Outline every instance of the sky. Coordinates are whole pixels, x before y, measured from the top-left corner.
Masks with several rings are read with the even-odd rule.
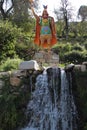
[[[53,13],[55,7],[55,9],[59,7],[60,7],[61,4],[60,3],[61,0],[39,0],[40,4],[39,3],[40,7],[39,11],[40,15],[43,9],[43,5],[48,5],[48,12],[50,16],[53,16],[54,15],[54,11]],[[75,20],[76,19],[77,13],[78,10],[81,5],[86,5],[87,7],[87,0],[68,0],[70,3],[71,7],[73,7],[74,11],[73,10],[74,16]]]

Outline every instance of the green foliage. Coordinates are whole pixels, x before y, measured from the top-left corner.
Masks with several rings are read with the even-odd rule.
[[[82,53],[79,51],[71,51],[67,53],[64,55],[64,61],[70,63],[78,64],[83,62],[84,60]]]
[[[19,65],[22,60],[18,58],[14,59],[11,59],[9,58],[3,63],[2,64],[0,67],[0,71],[4,71],[17,70]]]
[[[85,40],[86,38],[87,40],[87,21],[82,21],[84,22],[69,22],[69,26],[68,30],[69,28],[68,32],[68,36],[67,40],[71,42],[71,41],[75,41],[76,43],[76,41],[81,42]],[[65,38],[65,36],[67,32],[66,31],[64,36],[63,34],[64,28],[64,22],[65,21],[61,20],[57,22],[56,23],[57,36],[60,38]],[[62,40],[63,42],[63,39]]]
[[[83,21],[85,22],[78,22],[77,26],[76,24],[77,34],[80,40],[83,36],[83,38],[86,37],[87,37],[87,22]]]
[[[71,44],[70,43],[62,44],[64,43],[60,43],[56,44],[53,48],[53,51],[58,54],[63,55],[65,53],[70,51],[71,49]]]
[[[64,28],[64,22],[61,21],[63,20],[58,20],[58,22],[56,22],[56,29],[58,38],[60,36],[62,36],[62,32]]]
[[[58,54],[59,54],[60,60],[60,62],[65,63],[72,63],[79,64],[85,61],[87,61],[87,52],[84,46],[86,46],[84,44],[80,45],[79,43],[72,43],[74,44],[70,43],[61,43],[61,42],[57,44],[53,47],[53,51]]]
[[[32,59],[34,55],[36,50],[33,46],[33,43],[30,43],[29,45],[22,43],[18,45],[16,45],[16,54],[22,59],[27,60],[31,60]]]
[[[83,44],[86,50],[87,50],[87,39]]]
[[[87,123],[85,123],[84,130],[87,130]]]
[[[33,46],[31,39],[30,40],[29,35],[25,34],[22,29],[21,29],[14,25],[11,24],[13,23],[6,21],[0,21],[0,50],[1,48],[0,53],[0,61],[4,60],[3,61],[7,59],[7,57],[8,57],[12,58],[10,59],[15,58],[16,54],[17,55],[21,58],[25,58],[26,56],[27,51],[25,50],[27,50]]]
[[[35,28],[35,19],[31,18],[27,19],[29,20],[26,19],[22,22],[21,20],[19,24],[19,20],[17,24],[16,22],[17,25],[23,29],[25,33],[30,33],[28,34],[32,33],[30,34],[35,33],[33,31]]]
[[[80,113],[81,120],[81,124],[83,128],[82,130],[87,130],[87,71],[83,72],[79,71],[75,71],[75,76],[77,84],[77,90],[78,96],[77,94],[78,98],[78,109]]]
[[[82,51],[84,50],[84,47],[82,46],[78,43],[77,43],[73,45],[71,49],[71,50]]]
[[[83,60],[86,61],[87,61],[87,51],[83,51],[82,53],[83,57]]]
[[[0,21],[0,61],[3,60],[4,60],[8,57],[14,58],[16,54],[15,49],[15,43],[17,42],[18,34],[22,33],[20,32],[22,31],[15,26],[13,26],[10,22],[6,21]]]
[[[29,9],[30,7],[31,6],[29,1],[26,1],[22,0],[20,1],[15,1],[13,2],[12,0],[13,5],[13,9],[14,11],[12,13],[12,19],[15,24],[19,27],[23,28],[26,32],[30,32],[31,29],[33,24],[32,25],[33,20],[31,16],[31,13]],[[36,0],[35,3],[34,8],[37,3],[38,6],[38,0]]]
[[[30,96],[30,94],[28,90],[29,90],[29,86],[28,86],[24,89],[19,86],[20,87],[11,86],[9,80],[10,77],[8,76],[4,76],[3,78],[2,76],[2,81],[3,79],[5,83],[2,90],[1,95],[3,96],[0,96],[0,130],[14,130],[18,128],[19,127],[24,127],[26,119],[25,110],[26,110],[26,106],[29,100]]]

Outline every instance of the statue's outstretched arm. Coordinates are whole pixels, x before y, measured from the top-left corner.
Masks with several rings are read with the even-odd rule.
[[[31,9],[33,14],[36,19],[41,19],[39,17],[35,12],[32,6]]]

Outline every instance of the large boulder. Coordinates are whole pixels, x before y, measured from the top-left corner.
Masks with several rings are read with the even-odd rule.
[[[19,68],[21,70],[40,70],[40,68],[37,62],[38,61],[32,60],[28,61],[24,61],[20,63]]]

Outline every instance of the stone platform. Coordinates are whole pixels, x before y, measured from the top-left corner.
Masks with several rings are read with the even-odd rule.
[[[36,52],[33,58],[33,59],[37,61],[38,63],[44,65],[42,64],[54,65],[58,65],[59,63],[59,55],[56,54],[52,51],[38,51],[40,52]]]

